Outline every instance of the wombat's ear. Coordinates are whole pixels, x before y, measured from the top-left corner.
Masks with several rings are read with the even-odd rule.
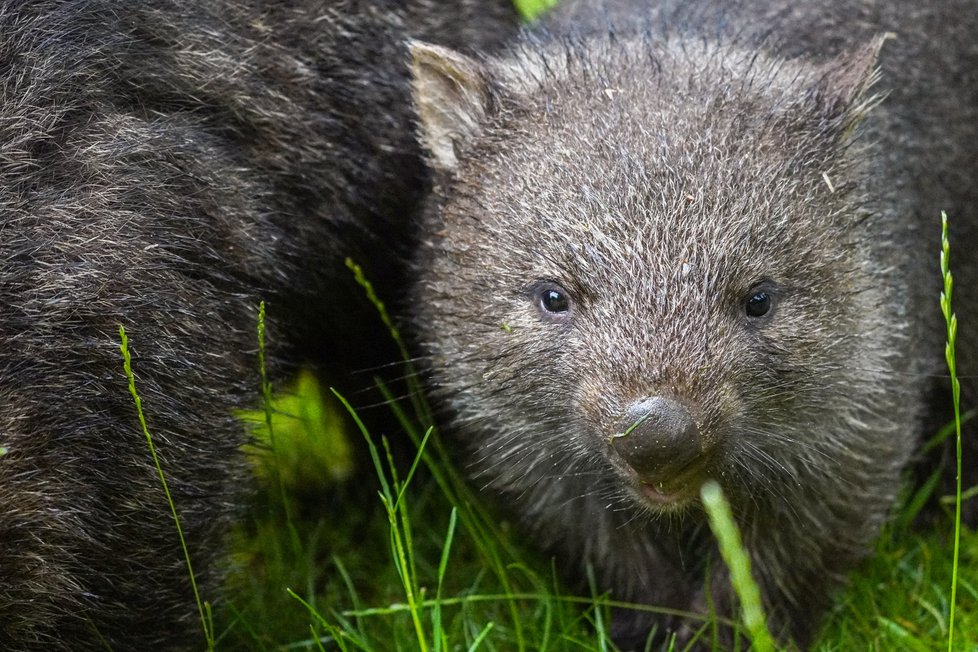
[[[450,49],[412,40],[409,45],[412,61],[412,93],[420,123],[420,136],[422,143],[430,152],[432,164],[438,169],[453,170],[457,165],[456,146],[463,143],[475,133],[486,114],[486,108],[489,101],[488,76],[483,66],[471,58]]]
[[[894,34],[882,34],[857,49],[840,55],[823,67],[823,73],[816,86],[815,95],[824,116],[831,118],[841,118],[847,126],[851,126],[862,118],[868,110],[874,106],[878,98],[865,96],[867,91],[878,79],[878,71],[876,66],[880,51],[885,41]]]

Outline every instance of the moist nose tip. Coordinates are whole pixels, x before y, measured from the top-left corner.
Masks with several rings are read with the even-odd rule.
[[[701,436],[690,411],[682,402],[669,397],[656,396],[644,398],[633,403],[628,407],[625,417],[620,421],[618,431],[612,439],[612,445],[618,454],[640,475],[658,477],[664,476],[689,464],[701,452]]]

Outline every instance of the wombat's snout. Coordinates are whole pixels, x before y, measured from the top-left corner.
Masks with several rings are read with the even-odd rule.
[[[626,417],[620,422],[618,431],[611,441],[613,448],[639,476],[641,480],[648,482],[659,482],[670,479],[688,467],[702,453],[702,437],[688,408],[678,400],[658,396],[643,399],[632,404],[628,409]]]

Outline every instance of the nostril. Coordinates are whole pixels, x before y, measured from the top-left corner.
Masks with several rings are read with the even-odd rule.
[[[683,403],[671,398],[657,396],[643,399],[632,404],[611,442],[613,447],[630,466],[643,477],[664,478],[686,466],[700,454],[702,445],[700,433],[691,413]]]

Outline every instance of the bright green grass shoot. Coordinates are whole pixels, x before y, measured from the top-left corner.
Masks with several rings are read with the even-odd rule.
[[[740,601],[743,614],[743,622],[752,640],[754,651],[759,652],[773,652],[775,648],[773,639],[768,631],[761,601],[760,591],[751,574],[749,557],[743,547],[739,531],[734,521],[731,509],[718,484],[710,480],[701,489],[701,497],[713,532],[717,539],[721,554],[729,570],[731,583]]]
[[[524,19],[531,20],[539,14],[549,8],[557,4],[558,0],[514,0],[517,8]]]

